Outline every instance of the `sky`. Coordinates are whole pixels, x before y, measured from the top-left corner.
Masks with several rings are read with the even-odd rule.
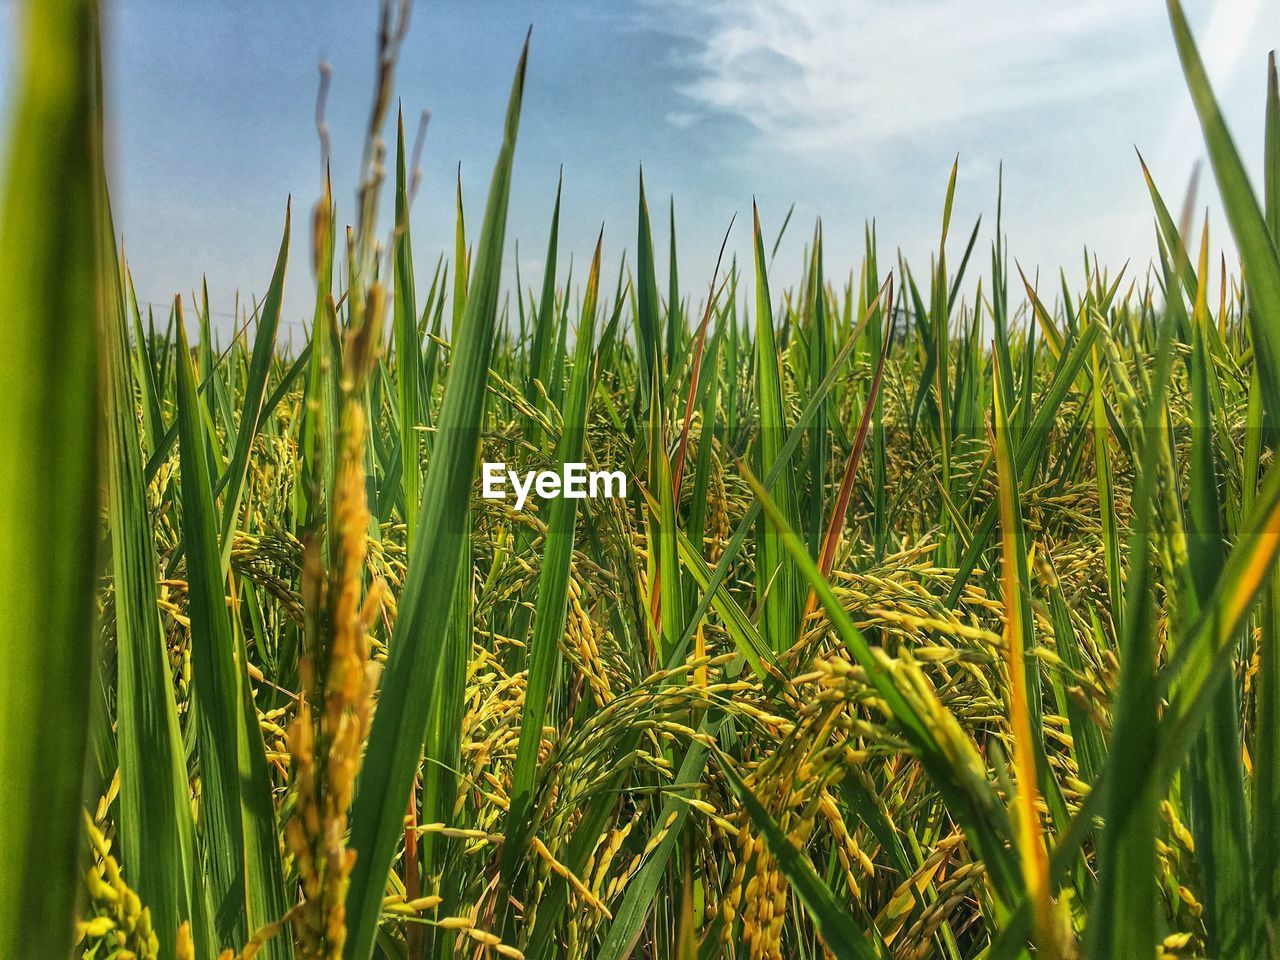
[[[513,71],[527,30],[533,33],[509,217],[505,283],[511,285],[517,256],[526,286],[539,283],[557,178],[563,168],[560,280],[573,258],[579,280],[603,224],[608,276],[635,246],[638,171],[642,165],[661,264],[667,262],[669,202],[674,203],[682,292],[704,297],[722,235],[736,213],[729,251],[748,264],[753,197],[770,244],[792,204],[796,208],[770,277],[775,291],[798,277],[804,246],[822,217],[828,278],[846,277],[860,258],[864,224],[875,219],[884,262],[898,249],[924,263],[936,246],[948,173],[959,155],[953,232],[966,234],[982,214],[981,264],[994,236],[998,173],[1003,162],[1003,225],[1013,258],[1055,287],[1060,266],[1078,283],[1085,249],[1113,269],[1129,260],[1143,271],[1154,253],[1151,207],[1134,150],[1141,150],[1172,209],[1178,210],[1203,145],[1177,61],[1162,0],[1077,0],[1073,3],[979,0],[418,0],[394,84],[410,130],[430,111],[412,225],[419,288],[425,288],[439,253],[452,247],[454,189],[459,170],[472,240],[478,229]],[[229,326],[234,306],[266,291],[290,194],[294,200],[294,231],[285,299],[284,330],[300,335],[314,303],[307,227],[323,169],[314,121],[319,62],[333,64],[327,110],[340,221],[351,216],[373,81],[377,4],[326,0],[176,4],[151,0],[116,0],[105,7],[109,177],[114,209],[141,300],[164,312],[175,293],[189,294],[206,276],[216,322]],[[1260,181],[1266,52],[1280,45],[1280,4],[1270,0],[1184,0],[1211,77],[1250,172]],[[18,19],[12,0],[0,0],[0,121],[7,132]],[[1211,210],[1213,248],[1230,243],[1207,170],[1196,203]]]

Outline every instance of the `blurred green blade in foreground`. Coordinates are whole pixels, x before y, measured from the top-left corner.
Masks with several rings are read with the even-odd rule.
[[[31,0],[23,5],[22,48],[25,52],[10,141],[0,241],[0,399],[8,423],[0,435],[0,677],[0,785],[0,846],[0,957],[63,960],[70,952],[81,822],[79,815],[89,712],[66,706],[90,703],[97,535],[97,329],[106,293],[97,242],[101,147],[100,121],[94,107],[96,6],[93,0]]]

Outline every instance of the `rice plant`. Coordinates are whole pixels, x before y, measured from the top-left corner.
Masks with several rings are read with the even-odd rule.
[[[326,177],[308,218],[284,208],[280,250],[255,309],[220,334],[204,293],[143,313],[112,223],[101,150],[101,76],[94,0],[29,0],[0,234],[1,408],[0,471],[0,691],[0,957],[213,960],[440,960],[444,958],[987,958],[1280,957],[1280,583],[1273,575],[1280,539],[1280,102],[1274,57],[1266,72],[1264,185],[1256,194],[1221,116],[1178,0],[1168,0],[1170,23],[1240,263],[1210,260],[1209,222],[1176,221],[1151,174],[1152,264],[1110,273],[1091,259],[1049,284],[1021,274],[997,224],[990,256],[952,215],[957,171],[939,180],[940,238],[927,266],[890,258],[870,225],[860,263],[830,265],[816,224],[792,288],[770,282],[781,225],[750,217],[751,256],[691,279],[658,261],[642,175],[635,226],[599,234],[585,279],[558,285],[560,192],[552,200],[541,284],[502,274],[529,40],[519,55],[486,204],[477,221],[457,200],[456,241],[418,281],[409,213],[416,179],[402,121],[384,143],[408,4],[384,4],[373,103],[354,210],[342,210]],[[625,474],[625,496],[492,499],[480,495],[483,463],[568,475],[572,464]],[[314,320],[299,350],[278,339],[285,282],[314,284]],[[286,262],[299,220],[312,235],[312,268]],[[606,256],[624,263],[613,290],[600,281]],[[378,224],[379,197],[391,192],[396,222]]]

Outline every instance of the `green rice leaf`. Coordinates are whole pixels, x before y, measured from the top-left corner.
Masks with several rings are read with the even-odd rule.
[[[579,500],[561,495],[551,504],[539,577],[528,663],[528,674],[512,781],[507,836],[503,852],[507,884],[511,882],[524,846],[538,826],[532,818],[537,758],[554,691],[558,688],[561,655],[560,644],[565,631],[570,576]],[[561,435],[557,445],[556,460],[560,465],[583,462],[589,401],[594,389],[594,347],[602,235],[595,250],[585,293],[574,358],[573,376]]]
[[[488,374],[494,344],[509,191],[527,56],[527,41],[513,81],[502,146],[494,170],[474,271],[461,324],[455,328],[450,374],[436,426],[436,435],[424,486],[416,542],[430,545],[410,561],[351,817],[351,844],[357,855],[347,898],[347,960],[366,960],[371,956],[387,872],[393,860],[427,728],[430,704],[422,692],[435,689],[441,663],[440,653],[449,629],[448,610],[454,595],[468,529],[463,521],[476,474]]]
[[[117,730],[120,782],[119,831],[122,862],[141,900],[151,908],[153,926],[161,943],[176,944],[179,924],[189,920],[200,958],[213,956],[212,930],[201,862],[197,854],[189,784],[167,648],[158,610],[158,576],[152,519],[147,504],[124,315],[118,297],[104,321],[102,335],[107,381],[107,484],[118,659]]]
[[[1249,321],[1260,370],[1261,384],[1268,416],[1273,422],[1280,418],[1280,257],[1241,160],[1215,98],[1179,0],[1167,0],[1170,20],[1188,88],[1200,120],[1211,163],[1222,197],[1225,212],[1235,238],[1246,275],[1250,300]]]

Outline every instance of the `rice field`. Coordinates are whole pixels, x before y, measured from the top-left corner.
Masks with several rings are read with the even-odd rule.
[[[951,221],[956,171],[939,179],[939,237],[929,263],[905,263],[869,225],[860,263],[828,263],[815,225],[796,285],[770,284],[783,223],[750,222],[755,255],[692,278],[654,257],[655,218],[639,179],[636,223],[602,236],[586,274],[560,285],[559,195],[549,196],[544,277],[502,275],[528,44],[518,60],[485,209],[458,211],[454,248],[414,252],[409,212],[415,176],[403,129],[385,144],[404,7],[387,6],[359,202],[345,211],[325,181],[312,210],[289,210],[267,288],[231,332],[214,326],[203,290],[160,312],[140,307],[112,222],[103,167],[96,9],[92,0],[29,1],[0,229],[0,503],[0,957],[102,960],[434,960],[438,958],[974,960],[1280,957],[1280,470],[1272,456],[1280,417],[1280,97],[1273,58],[1265,91],[1265,182],[1255,191],[1224,124],[1178,1],[1169,0],[1170,23],[1240,262],[1225,262],[1179,186],[1148,180],[1154,226],[1151,264],[1110,273],[1088,259],[1051,278],[1024,277],[1002,238],[979,250],[976,227]],[[623,471],[625,496],[482,498],[482,463],[520,471]],[[315,289],[314,319],[301,347],[279,336],[285,274]],[[312,264],[286,263],[293,230],[312,237]],[[601,285],[602,259],[623,261],[617,285]],[[378,224],[379,197],[394,195],[395,223]]]

